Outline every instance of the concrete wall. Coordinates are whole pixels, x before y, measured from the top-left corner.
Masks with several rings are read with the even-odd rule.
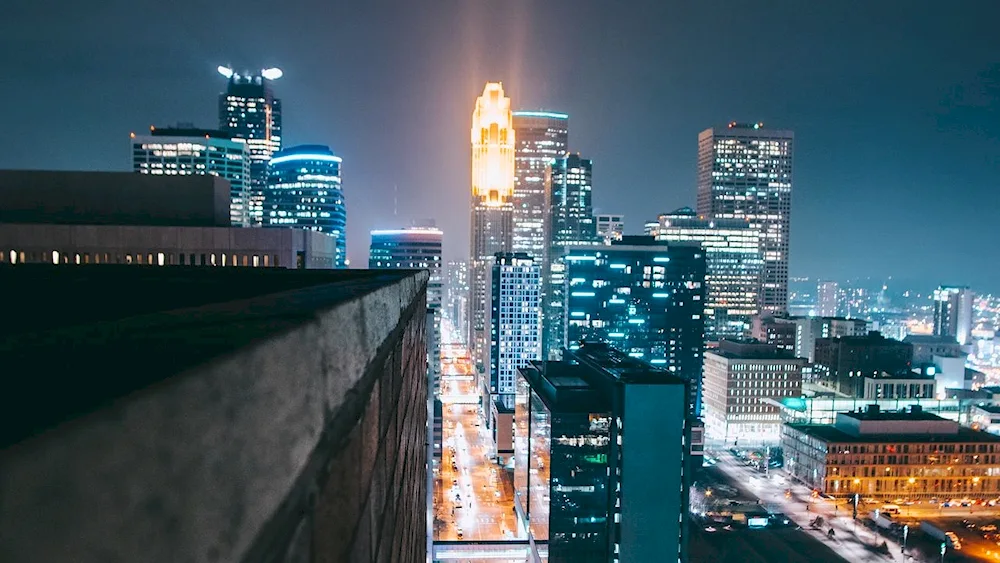
[[[230,227],[230,183],[222,178],[206,175],[176,176],[157,176],[122,172],[43,171],[0,170],[0,223],[47,223],[58,224],[208,226]]]
[[[0,451],[0,562],[45,561],[78,563],[272,561],[295,562],[416,562],[425,560],[426,508],[426,273],[419,272],[315,311],[289,328],[215,358]],[[258,310],[294,299],[295,292],[268,295],[236,310]],[[100,377],[99,370],[81,370],[80,377]],[[186,353],[180,342],[173,353]]]

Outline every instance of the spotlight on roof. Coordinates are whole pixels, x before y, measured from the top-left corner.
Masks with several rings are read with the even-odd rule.
[[[232,77],[234,73],[233,69],[225,66],[217,66],[217,71],[222,75],[228,79]]]
[[[261,76],[268,80],[276,80],[282,77],[283,73],[281,69],[277,68],[269,68],[261,71]]]

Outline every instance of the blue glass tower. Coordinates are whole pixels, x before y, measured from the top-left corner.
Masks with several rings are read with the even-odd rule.
[[[336,238],[335,268],[346,268],[346,208],[341,179],[342,159],[334,154],[329,147],[322,145],[300,145],[275,153],[268,166],[268,181],[264,196],[263,226],[299,228],[324,232]]]

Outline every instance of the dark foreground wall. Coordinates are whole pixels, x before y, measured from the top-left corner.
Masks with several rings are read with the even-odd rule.
[[[138,390],[130,391],[61,421],[52,412],[40,417],[0,448],[0,562],[71,561],[75,563],[273,561],[304,562],[418,562],[426,559],[426,321],[426,272],[365,276],[355,273],[347,284],[319,284],[245,299],[104,321],[98,326],[59,327],[45,339],[0,333],[0,353],[6,360],[5,383],[35,380],[62,366],[64,381],[88,378],[101,383],[114,375],[157,376]],[[210,289],[191,280],[205,272],[164,268],[165,275],[186,276],[201,296]],[[22,395],[27,407],[45,389],[28,385]],[[224,283],[240,283],[227,271]],[[299,274],[271,271],[269,277]],[[125,389],[115,380],[108,391]]]

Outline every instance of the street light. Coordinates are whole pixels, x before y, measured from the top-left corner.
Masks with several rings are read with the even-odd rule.
[[[902,540],[901,553],[905,553],[906,541],[907,541],[908,533],[908,525],[904,525],[903,529]]]
[[[944,561],[945,555],[947,548],[946,542],[941,542],[940,548],[941,562],[943,563]]]

